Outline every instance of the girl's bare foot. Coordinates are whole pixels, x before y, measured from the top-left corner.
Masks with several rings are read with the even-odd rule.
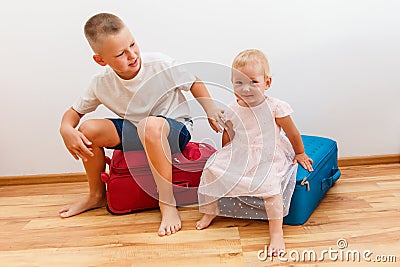
[[[161,236],[169,235],[173,234],[177,232],[181,229],[181,220],[177,208],[174,206],[169,205],[161,202],[159,203],[162,219],[158,232],[158,235]]]
[[[270,244],[268,248],[268,256],[272,256],[276,257],[280,255],[285,252],[285,245],[284,240],[283,233],[273,233],[275,234],[270,234]]]
[[[203,229],[208,227],[216,216],[217,215],[205,214],[204,214],[202,218],[198,221],[197,221],[196,225],[196,229],[199,230]]]
[[[59,211],[59,216],[62,218],[66,218],[71,217],[86,211],[104,206],[106,202],[105,198],[102,196],[98,198],[96,197],[92,197],[88,196],[83,199],[75,203],[62,207]]]

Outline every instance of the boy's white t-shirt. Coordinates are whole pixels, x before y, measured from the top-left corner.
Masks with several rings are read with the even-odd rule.
[[[189,91],[196,77],[171,58],[161,53],[144,53],[141,55],[142,63],[141,68],[137,76],[130,80],[123,80],[109,67],[102,73],[95,76],[87,89],[84,93],[73,105],[73,109],[79,113],[84,114],[94,111],[101,103],[120,117],[128,120],[137,125],[139,121],[146,117],[160,115],[175,119],[181,122],[185,122],[185,118],[190,118],[189,107],[185,97],[181,90]]]

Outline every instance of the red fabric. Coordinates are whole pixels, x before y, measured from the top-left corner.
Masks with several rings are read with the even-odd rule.
[[[201,156],[201,152],[199,147],[199,143],[197,143],[189,142],[186,146],[182,153],[187,159],[192,160],[198,160]]]

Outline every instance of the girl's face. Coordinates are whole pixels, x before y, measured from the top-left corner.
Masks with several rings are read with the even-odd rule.
[[[254,107],[262,103],[265,99],[264,93],[270,86],[271,82],[271,78],[264,75],[264,70],[260,64],[249,64],[241,68],[234,69],[232,75],[232,80],[235,94],[238,100],[238,103],[243,106],[250,106]]]
[[[103,66],[108,65],[123,79],[129,80],[135,77],[141,68],[141,64],[140,51],[138,46],[129,30],[125,26],[118,34],[109,36],[101,42],[100,48],[98,54],[94,55],[94,58],[97,63]]]

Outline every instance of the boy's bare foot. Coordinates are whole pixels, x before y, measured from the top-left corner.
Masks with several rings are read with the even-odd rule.
[[[216,216],[217,215],[205,214],[204,214],[202,218],[198,221],[197,221],[196,225],[196,229],[199,230],[203,229],[208,227]]]
[[[280,255],[285,252],[285,245],[284,240],[283,233],[273,233],[275,234],[270,234],[270,244],[268,248],[268,256],[276,256]]]
[[[68,218],[89,210],[92,209],[103,207],[105,205],[106,201],[104,197],[96,198],[88,196],[78,202],[62,207],[59,211],[59,216],[62,218]]]
[[[169,235],[173,234],[177,232],[181,229],[181,221],[177,208],[174,206],[169,205],[161,202],[159,202],[159,203],[162,219],[158,232],[158,235],[161,236]]]

